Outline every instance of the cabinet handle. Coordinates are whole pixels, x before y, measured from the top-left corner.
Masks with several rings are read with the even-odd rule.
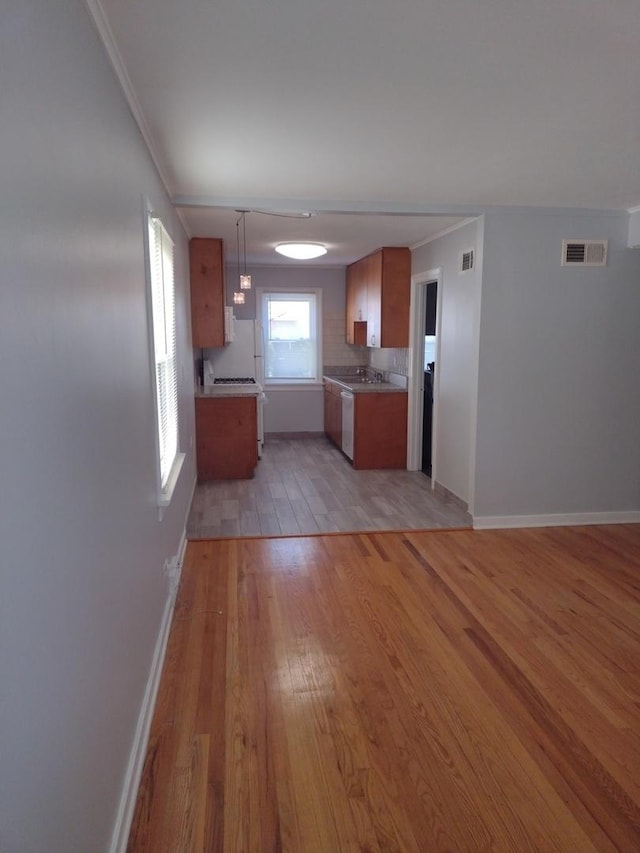
[[[371,346],[375,346],[376,337],[374,333],[372,336],[371,334],[370,340]]]
[[[362,321],[362,311],[363,310],[359,309],[358,314],[358,321]]]

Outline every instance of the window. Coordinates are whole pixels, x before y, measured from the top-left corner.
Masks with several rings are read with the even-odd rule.
[[[281,383],[302,384],[320,381],[321,367],[321,336],[319,327],[321,314],[321,295],[319,291],[303,292],[273,292],[262,291],[260,300],[261,318],[265,338],[264,357],[265,383]]]
[[[429,335],[425,335],[424,340],[424,370],[426,371],[430,363],[434,363],[436,359],[436,336]]]
[[[168,505],[185,455],[179,453],[178,426],[176,342],[175,294],[174,283],[173,244],[159,218],[148,211],[148,244],[151,329],[150,335],[154,370],[157,426],[158,486],[158,501],[160,506]]]

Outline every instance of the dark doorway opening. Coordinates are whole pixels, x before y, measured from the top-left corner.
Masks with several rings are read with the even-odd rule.
[[[431,477],[432,469],[433,406],[433,398],[435,374],[436,317],[437,313],[437,282],[429,282],[426,287],[426,301],[424,331],[425,340],[424,377],[422,445],[422,472]]]

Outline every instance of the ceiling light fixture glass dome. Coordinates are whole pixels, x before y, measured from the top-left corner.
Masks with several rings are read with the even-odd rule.
[[[292,259],[305,260],[316,258],[321,256],[327,253],[327,249],[322,243],[304,242],[288,242],[275,245],[275,250],[280,254]]]

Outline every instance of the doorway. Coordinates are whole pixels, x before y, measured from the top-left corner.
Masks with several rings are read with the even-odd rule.
[[[437,341],[436,332],[437,304],[437,280],[426,283],[425,302],[424,331],[422,428],[422,460],[421,471],[431,478],[432,472],[433,416],[434,390],[435,384],[436,350]]]
[[[408,435],[407,470],[428,472],[430,466],[431,488],[437,478],[438,456],[438,400],[439,372],[436,368],[440,346],[439,334],[442,297],[441,287],[442,273],[441,267],[412,276],[411,289],[411,317],[410,321],[408,401]],[[426,367],[431,361],[432,367],[428,379],[431,383],[424,392]],[[423,447],[426,452],[423,460]]]

